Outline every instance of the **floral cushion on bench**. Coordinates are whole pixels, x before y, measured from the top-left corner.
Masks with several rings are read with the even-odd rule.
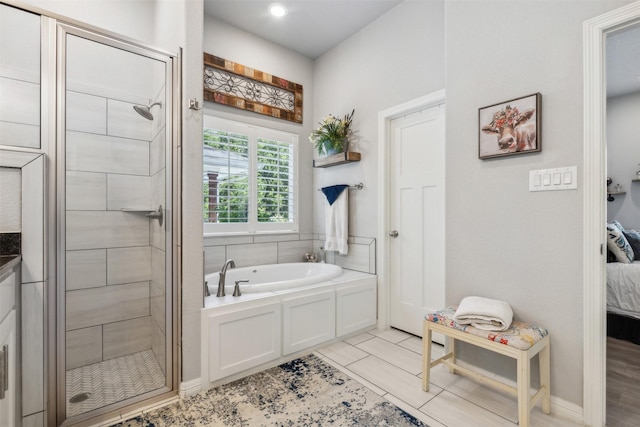
[[[442,310],[427,314],[425,318],[429,321],[445,326],[453,328],[473,335],[523,350],[528,349],[548,334],[546,329],[527,323],[519,321],[513,321],[507,331],[489,331],[478,329],[469,325],[459,325],[453,320],[457,307],[455,306],[450,306]]]

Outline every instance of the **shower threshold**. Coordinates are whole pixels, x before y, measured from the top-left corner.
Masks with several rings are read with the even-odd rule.
[[[67,417],[75,416],[161,388],[165,386],[165,377],[151,349],[136,353],[81,367],[66,371]],[[87,397],[79,400],[77,396]]]

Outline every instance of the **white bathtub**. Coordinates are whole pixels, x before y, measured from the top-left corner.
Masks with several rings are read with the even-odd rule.
[[[240,284],[241,293],[249,293],[264,292],[303,287],[309,285],[332,280],[342,274],[342,268],[336,265],[323,263],[285,263],[227,269],[224,292],[228,295],[233,293],[235,281],[249,280]],[[219,273],[213,273],[205,276],[210,293],[214,298],[217,293],[219,278]]]
[[[348,270],[329,264],[293,263],[229,269],[227,273],[225,297],[216,297],[218,274],[206,275],[211,295],[205,298],[201,314],[201,387],[205,389],[239,378],[249,373],[285,362],[295,356],[305,354],[318,346],[367,329],[375,326],[377,315],[377,276],[370,274]],[[234,281],[247,279],[251,282],[240,284],[242,296],[232,297]]]

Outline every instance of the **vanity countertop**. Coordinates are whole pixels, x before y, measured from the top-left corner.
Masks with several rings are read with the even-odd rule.
[[[20,263],[21,259],[21,255],[4,255],[0,257],[0,276],[3,276],[7,272],[11,270],[16,264]]]

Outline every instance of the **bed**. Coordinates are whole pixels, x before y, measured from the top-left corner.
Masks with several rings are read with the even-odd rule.
[[[630,341],[640,345],[640,261],[634,261],[628,264],[619,262],[607,263],[607,335],[616,338]]]
[[[607,225],[608,243],[607,241],[608,255],[606,288],[607,314],[607,335],[616,338],[630,341],[636,344],[640,344],[640,232],[633,230],[625,230],[619,222],[615,221]]]

